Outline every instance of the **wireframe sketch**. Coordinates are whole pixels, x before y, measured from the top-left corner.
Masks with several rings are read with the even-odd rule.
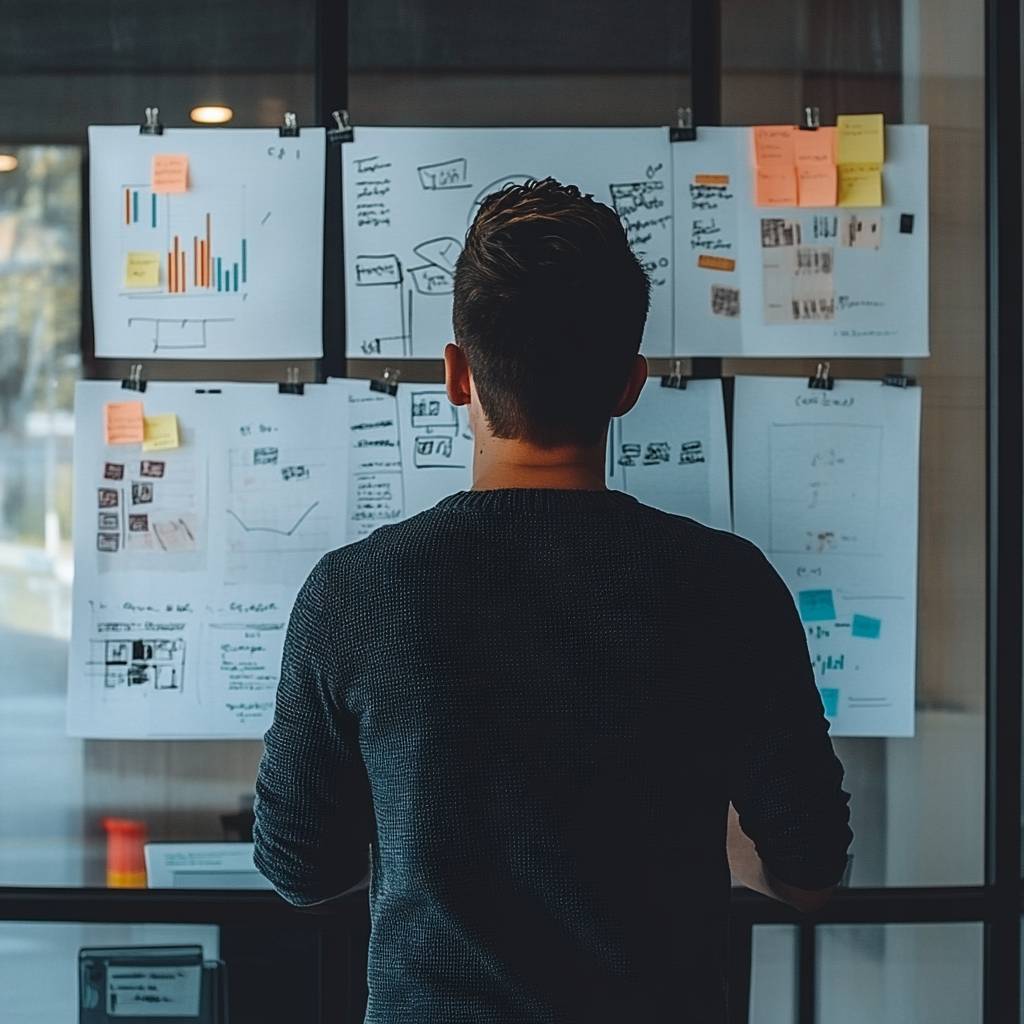
[[[95,640],[91,641],[93,664],[102,668],[103,687],[107,690],[144,690],[150,692],[172,692],[181,693],[184,687],[185,643],[184,638],[160,638],[138,637],[136,638]]]

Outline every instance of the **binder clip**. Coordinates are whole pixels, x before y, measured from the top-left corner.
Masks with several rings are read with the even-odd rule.
[[[818,363],[815,376],[808,379],[808,388],[819,390],[832,390],[834,386],[834,381],[830,374],[830,362]]]
[[[687,377],[682,374],[681,369],[681,360],[677,359],[673,361],[672,373],[661,376],[660,383],[661,387],[685,390],[687,386]]]
[[[817,131],[820,127],[820,109],[815,106],[805,106],[803,110],[803,120],[798,127],[804,131]]]
[[[669,129],[670,142],[696,141],[696,127],[694,126],[692,109],[688,107],[678,107],[676,125]]]
[[[352,142],[354,138],[354,131],[349,118],[349,112],[345,109],[333,111],[331,115],[336,127],[328,129],[326,137],[328,143],[337,143]]]
[[[297,121],[297,115],[293,112],[285,112],[283,116],[283,122],[279,129],[279,137],[297,137],[301,134]]]
[[[915,378],[905,374],[892,373],[883,375],[881,385],[905,389],[909,387],[915,386],[916,382]]]
[[[162,135],[164,131],[163,125],[159,122],[159,111],[157,107],[147,107],[144,112],[145,116],[144,122],[140,127],[140,134],[145,135]]]
[[[147,383],[142,377],[142,364],[133,364],[130,368],[128,377],[121,380],[121,385],[122,389],[130,390],[142,393],[146,391]]]
[[[386,367],[381,378],[370,380],[369,385],[370,390],[376,392],[395,396],[398,392],[398,380],[402,372],[398,369]]]
[[[287,380],[278,384],[278,394],[285,394],[304,395],[304,384],[299,381],[299,372],[298,367],[291,366],[287,370]]]

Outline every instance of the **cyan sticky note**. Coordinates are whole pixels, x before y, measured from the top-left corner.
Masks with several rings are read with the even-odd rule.
[[[838,713],[839,701],[839,690],[836,688],[819,688],[819,690],[824,708],[825,715],[830,718],[836,717]]]
[[[832,620],[836,618],[833,593],[829,588],[819,590],[804,590],[798,592],[798,604],[801,619],[805,622]]]
[[[854,614],[852,620],[852,636],[868,639],[879,639],[881,628],[881,620],[876,618],[859,614]]]

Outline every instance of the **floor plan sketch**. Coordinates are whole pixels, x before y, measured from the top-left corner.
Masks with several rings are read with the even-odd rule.
[[[181,692],[184,686],[185,643],[183,639],[142,638],[92,641],[95,656],[102,659],[104,687],[108,689],[131,689],[141,687],[154,691],[168,691]]]

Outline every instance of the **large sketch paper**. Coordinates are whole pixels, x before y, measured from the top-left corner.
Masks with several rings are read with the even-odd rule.
[[[609,435],[608,486],[631,494],[640,501],[671,513],[687,516],[716,529],[731,530],[728,456],[722,386],[719,380],[689,381],[685,389],[662,387],[659,380],[649,378],[635,407],[624,416],[613,420]]]
[[[320,557],[346,540],[347,411],[331,388],[308,385],[303,396],[280,394],[274,385],[150,383],[144,397],[146,406],[177,414],[181,446],[164,452],[143,452],[140,445],[105,445],[102,428],[102,407],[124,393],[112,382],[80,382],[76,389],[73,521],[75,552],[72,633],[69,656],[68,731],[73,735],[112,738],[240,738],[261,736],[271,721],[285,630],[297,590]]]
[[[733,444],[734,529],[761,547],[792,591],[804,625],[818,684],[835,736],[911,736],[914,731],[920,388],[899,389],[868,381],[837,381],[833,391],[809,389],[803,379],[742,377],[736,379]]]
[[[672,146],[675,238],[675,354],[706,356],[919,356],[928,355],[928,130],[926,126],[886,126],[882,206],[875,208],[757,207],[753,134],[749,128],[700,128],[696,141]]]
[[[551,176],[567,184],[574,184],[619,212],[633,247],[652,275],[653,292],[643,349],[647,355],[666,355],[672,353],[672,245],[671,149],[666,128],[509,128],[392,128],[358,127],[354,142],[343,147],[343,182],[347,349],[349,357],[438,358],[452,335],[451,315],[453,272],[467,230],[483,198],[506,184]]]
[[[271,129],[168,129],[160,136],[141,135],[136,126],[93,126],[89,127],[91,271],[97,357],[217,359],[310,358],[322,356],[322,257],[325,138],[324,129],[304,129],[299,137],[283,138]],[[151,186],[152,158],[164,152],[188,156],[188,188],[184,192],[154,193]],[[151,266],[143,276],[128,277],[128,267],[159,254],[155,285]]]

